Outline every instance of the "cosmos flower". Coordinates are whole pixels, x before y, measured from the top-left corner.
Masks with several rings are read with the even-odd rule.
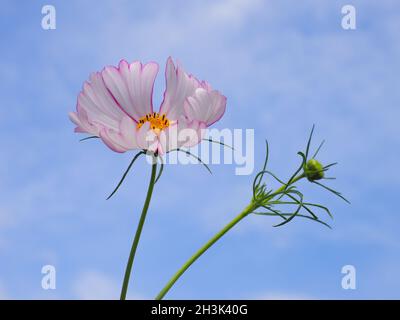
[[[146,64],[136,61],[130,64],[124,60],[120,62],[118,67],[108,66],[101,71],[93,73],[88,81],[84,83],[83,88],[78,97],[76,111],[69,114],[71,121],[76,125],[75,132],[84,133],[99,137],[112,150],[120,153],[134,149],[142,149],[160,155],[178,148],[195,146],[202,140],[202,131],[216,122],[223,116],[226,106],[226,97],[212,88],[207,82],[199,80],[185,72],[180,65],[175,66],[171,58],[168,58],[165,71],[166,87],[163,100],[158,112],[154,111],[152,100],[154,82],[159,68],[157,63],[151,62]]]
[[[176,150],[180,152],[182,147],[191,147],[199,143],[203,137],[204,130],[222,118],[226,108],[226,97],[211,88],[207,82],[199,80],[185,72],[180,65],[175,66],[171,58],[168,58],[165,71],[166,87],[163,100],[158,112],[153,110],[152,100],[154,83],[158,70],[158,64],[153,62],[143,64],[138,61],[132,63],[122,60],[117,67],[107,66],[100,72],[93,73],[88,81],[84,83],[83,88],[78,97],[76,111],[69,114],[71,121],[76,125],[75,132],[84,133],[99,138],[112,150],[120,153],[135,149],[140,150],[133,158],[117,186],[107,199],[111,198],[119,188],[136,159],[147,152],[151,155],[151,174],[146,196],[127,262],[121,290],[120,300],[126,300],[133,264],[155,185],[163,172],[164,163],[159,161],[163,154]],[[324,142],[319,145],[313,156],[309,159],[309,154],[314,125],[307,143],[306,152],[297,152],[302,159],[301,164],[288,180],[283,180],[267,169],[269,153],[268,143],[266,143],[266,156],[263,167],[253,180],[253,194],[248,204],[244,209],[191,256],[171,278],[155,298],[162,300],[176,282],[191,266],[197,260],[238,223],[251,214],[276,217],[281,219],[275,227],[283,226],[296,218],[303,218],[318,222],[329,227],[329,225],[320,219],[315,212],[318,209],[332,217],[328,208],[317,203],[305,202],[303,194],[295,184],[306,177],[310,182],[320,186],[348,202],[341,193],[323,184],[319,180],[333,178],[325,176],[325,172],[336,163],[323,166],[316,158]],[[264,177],[269,175],[281,185],[276,189],[271,189],[270,182],[266,183]],[[207,139],[211,142],[224,143]]]

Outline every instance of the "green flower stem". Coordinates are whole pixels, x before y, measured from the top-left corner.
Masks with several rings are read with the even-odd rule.
[[[122,289],[121,291],[120,300],[125,300],[128,288],[130,276],[136,252],[145,220],[149,206],[152,195],[156,177],[157,165],[156,159],[153,159],[152,169],[151,176],[148,189],[147,194],[138,225],[130,253],[125,272]]]
[[[164,297],[176,282],[194,262],[210,248],[214,244],[221,238],[231,229],[243,219],[257,208],[260,205],[252,201],[247,207],[230,222],[222,229],[216,234],[205,244],[192,256],[188,259],[182,267],[176,272],[165,286],[156,297],[155,300],[162,300]],[[292,184],[305,177],[303,173],[293,179],[289,184]],[[273,193],[278,193],[284,190],[288,185],[283,185]]]
[[[161,300],[175,283],[192,264],[204,253],[215,243],[224,235],[253,210],[253,205],[250,205],[245,209],[215,235],[203,246],[183,265],[169,281],[166,286],[162,289],[155,299],[157,300]]]

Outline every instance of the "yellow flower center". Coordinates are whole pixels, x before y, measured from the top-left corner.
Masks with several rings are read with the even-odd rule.
[[[140,118],[137,126],[138,130],[144,123],[149,122],[150,124],[150,128],[156,131],[160,131],[168,127],[169,127],[170,123],[169,119],[167,119],[165,114],[160,115],[159,113],[154,112],[152,113],[146,114],[146,115]]]

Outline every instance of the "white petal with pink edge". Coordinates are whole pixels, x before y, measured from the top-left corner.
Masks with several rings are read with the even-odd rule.
[[[127,151],[127,149],[123,147],[120,143],[119,139],[118,134],[115,130],[107,128],[102,128],[99,133],[100,137],[105,144],[112,150],[119,153],[122,153]]]
[[[188,121],[183,115],[181,118],[166,130],[162,131],[159,136],[159,146],[158,151],[161,155],[179,148],[189,148],[198,144],[202,140],[204,132],[205,127],[204,123],[196,121]]]
[[[176,120],[180,118],[184,111],[184,105],[185,101],[189,96],[193,95],[196,89],[200,87],[208,87],[207,83],[199,81],[193,76],[186,73],[179,64],[176,68],[170,56],[167,61],[165,73],[166,81],[166,88],[164,94],[164,99],[159,110],[161,114],[166,114],[170,120]]]
[[[134,119],[137,121],[140,118],[153,111],[152,100],[153,89],[155,78],[158,72],[158,64],[151,62],[144,65],[140,62],[137,61],[130,64],[123,59],[119,64],[118,68],[111,66],[104,68],[102,74],[105,84],[118,106]]]
[[[93,73],[90,77],[89,81],[84,83],[82,90],[78,96],[76,113],[70,113],[70,118],[77,126],[76,131],[81,132],[85,132],[96,135],[99,135],[100,127],[103,127],[117,129],[120,121],[126,115],[116,104],[105,86],[100,73]]]
[[[146,122],[141,128],[136,131],[136,141],[139,148],[153,152],[156,152],[158,147],[158,137],[156,133],[152,130],[150,128],[150,123]]]
[[[100,130],[99,134],[104,143],[110,148],[114,151],[121,153],[130,150],[139,148],[138,147],[136,133],[137,133],[136,124],[130,117],[126,116],[120,121],[119,128],[120,129],[116,130],[109,128],[104,127]]]
[[[226,97],[220,94],[218,91],[214,90],[209,91],[202,88],[197,88],[194,95],[187,98],[184,109],[185,109],[185,113],[189,120],[196,120],[204,123],[207,127],[211,125],[220,119],[223,115],[225,111],[226,107]]]

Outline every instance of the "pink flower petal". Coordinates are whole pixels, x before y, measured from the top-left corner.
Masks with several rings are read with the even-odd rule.
[[[147,150],[154,152],[157,150],[158,146],[158,138],[154,131],[150,129],[150,124],[151,123],[147,122],[141,126],[141,128],[136,131],[136,140],[138,147],[142,149]]]
[[[77,106],[77,112],[70,112],[69,115],[70,120],[76,125],[75,132],[80,133],[87,133],[98,136],[99,130],[98,126],[89,123],[87,114],[85,110],[78,105]]]
[[[138,148],[137,139],[136,134],[137,136],[137,125],[130,117],[126,116],[121,121],[119,126],[120,142],[125,148],[130,149],[136,149]]]
[[[122,146],[119,142],[119,139],[116,137],[117,133],[111,129],[103,128],[100,132],[100,137],[105,144],[112,150],[119,153],[122,153],[127,151],[127,149]]]
[[[204,136],[204,130],[207,126],[202,122],[194,120],[195,121],[189,121],[186,123],[186,127],[185,129],[181,129],[180,134],[180,143],[182,147],[190,148],[200,143],[202,140]]]
[[[183,109],[185,101],[189,96],[193,95],[196,89],[203,85],[196,78],[192,76],[187,74],[179,65],[176,68],[171,57],[169,57],[166,64],[165,76],[166,80],[166,89],[164,93],[164,99],[161,105],[160,110],[161,114],[165,113],[170,120],[176,120],[180,118],[184,111]]]
[[[120,63],[118,68],[111,66],[104,69],[102,73],[105,85],[120,108],[137,121],[142,117],[153,111],[152,101],[153,87],[156,76],[158,72],[158,64],[152,62],[144,65],[137,61],[130,64],[123,59]]]
[[[86,132],[98,136],[100,129],[104,127],[107,128],[117,130],[120,122],[122,118],[127,116],[116,104],[104,84],[101,74],[97,72],[92,74],[90,77],[90,81],[84,83],[83,88],[78,97],[77,104],[77,113],[70,113],[70,119],[77,125],[76,132]]]
[[[211,125],[220,119],[223,115],[225,111],[226,107],[226,97],[222,95],[216,90],[208,91],[202,88],[197,88],[194,95],[187,98],[184,108],[185,108],[185,113],[189,120],[194,120],[199,121],[205,123],[207,127]]]
[[[123,152],[134,149],[138,149],[137,138],[137,125],[130,117],[126,116],[120,122],[118,131],[114,130],[115,129],[103,128],[100,132],[100,136],[105,143],[113,150],[117,152]]]
[[[205,124],[197,121],[189,121],[183,117],[181,117],[178,122],[175,123],[160,133],[159,138],[159,142],[160,142],[158,151],[161,155],[170,151],[175,150],[179,148],[189,148],[194,146],[198,144],[202,140],[205,126]]]

